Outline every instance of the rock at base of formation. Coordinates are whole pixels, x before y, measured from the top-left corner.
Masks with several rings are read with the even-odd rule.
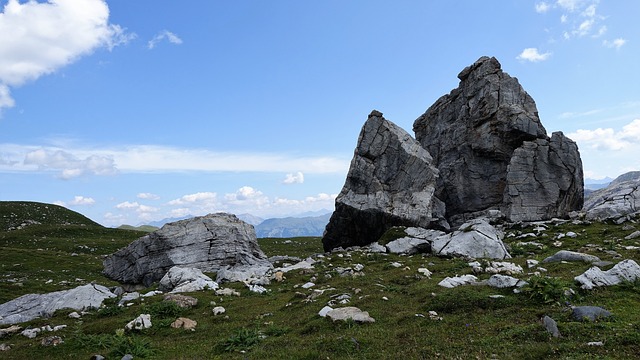
[[[163,277],[172,266],[196,268],[206,272],[215,272],[223,268],[239,266],[260,268],[266,271],[272,268],[266,256],[259,247],[253,226],[238,219],[235,215],[219,213],[166,224],[161,229],[140,238],[104,260],[104,274],[110,278],[125,284],[143,284],[147,286]]]
[[[109,289],[100,285],[88,284],[71,289],[43,294],[27,294],[0,305],[0,325],[20,323],[32,320],[41,317],[47,317],[52,315],[55,311],[66,308],[77,310],[79,311],[91,308],[99,308],[105,299],[117,297]]]
[[[433,253],[439,256],[459,256],[471,258],[479,258],[502,259],[511,258],[502,240],[505,234],[500,230],[494,227],[483,219],[475,219],[464,224],[456,231],[450,234],[443,235],[435,239],[431,245]]]
[[[466,214],[490,210],[501,210],[509,221],[535,221],[567,216],[569,212],[581,209],[583,201],[583,176],[581,160],[575,143],[560,133],[554,133],[550,139],[539,119],[535,102],[524,90],[516,79],[501,70],[501,65],[495,58],[483,57],[457,75],[460,80],[459,87],[442,97],[414,122],[415,137],[431,155],[440,175],[435,195],[446,204],[446,216],[450,223],[456,226],[463,222]]]
[[[615,219],[629,215],[640,211],[640,172],[636,171],[621,175],[613,181],[606,188],[594,191],[584,204],[584,209],[587,220],[600,220]]]
[[[435,187],[438,171],[432,165],[432,158],[422,146],[405,131],[383,117],[381,113],[374,110],[369,116],[361,131],[358,142],[343,189],[336,199],[336,208],[326,228],[322,242],[326,251],[339,247],[362,246],[377,241],[384,232],[393,226],[413,226],[425,228],[436,227],[449,227],[443,219],[444,211],[443,203],[434,196]]]

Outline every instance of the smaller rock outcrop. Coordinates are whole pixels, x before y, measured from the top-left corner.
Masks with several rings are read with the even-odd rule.
[[[206,272],[216,272],[220,269],[238,267],[263,269],[265,272],[273,267],[259,247],[253,226],[238,219],[235,215],[219,213],[166,224],[160,229],[140,238],[104,260],[104,274],[110,278],[125,284],[143,284],[147,286],[156,281],[160,280],[171,267],[176,266],[196,268]]]
[[[29,321],[43,316],[45,317],[53,315],[55,311],[66,308],[73,309],[78,311],[87,309],[100,307],[105,299],[116,297],[109,289],[100,285],[88,284],[71,289],[43,294],[27,294],[0,305],[0,325],[9,324],[14,324]]]
[[[338,247],[363,246],[378,240],[382,234],[392,226],[448,227],[444,218],[444,208],[442,202],[434,196],[435,186],[438,171],[432,164],[432,158],[422,146],[405,131],[383,117],[381,113],[374,110],[370,114],[361,131],[344,187],[336,199],[335,208],[322,240],[325,252]]]
[[[176,293],[200,291],[206,289],[214,290],[218,288],[218,284],[209,277],[203,274],[199,269],[193,268],[186,268],[174,266],[166,273],[160,281],[158,288],[162,291]]]
[[[441,256],[460,256],[472,258],[507,259],[511,257],[502,241],[504,237],[504,233],[500,230],[494,227],[485,220],[480,218],[468,222],[460,226],[460,228],[452,233],[440,236],[434,240],[431,246],[434,254]]]
[[[592,289],[595,287],[616,285],[624,281],[630,281],[632,282],[640,278],[640,266],[634,260],[628,259],[617,264],[607,271],[602,271],[599,267],[595,266],[575,278],[576,282],[580,283],[583,289]]]
[[[640,171],[635,171],[621,175],[609,184],[606,188],[594,191],[585,202],[583,209],[586,213],[586,220],[603,220],[624,218],[629,215],[637,213],[640,209]]]

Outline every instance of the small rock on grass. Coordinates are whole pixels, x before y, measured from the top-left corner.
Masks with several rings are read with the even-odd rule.
[[[376,320],[370,316],[368,312],[359,309],[355,307],[345,307],[341,308],[337,308],[330,311],[325,315],[334,321],[347,321],[349,318],[356,322],[363,323],[372,323]]]
[[[557,338],[560,337],[560,333],[558,329],[556,321],[550,317],[545,315],[542,319],[542,321],[546,329],[552,336]]]

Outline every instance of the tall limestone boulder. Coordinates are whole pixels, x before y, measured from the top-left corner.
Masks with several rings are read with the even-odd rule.
[[[440,98],[422,115],[414,123],[416,138],[432,156],[440,174],[437,183],[436,196],[446,203],[446,216],[453,225],[458,225],[466,219],[487,210],[500,210],[512,221],[533,221],[565,216],[571,211],[580,209],[583,201],[583,180],[581,160],[576,145],[560,133],[549,138],[539,118],[535,102],[520,85],[517,79],[502,71],[500,63],[494,58],[483,57],[457,75],[461,82],[458,87]]]
[[[374,110],[369,116],[362,129],[344,186],[336,200],[336,208],[327,226],[322,241],[326,252],[336,247],[361,246],[377,241],[382,234],[392,226],[439,227],[447,228],[448,224],[444,220],[444,205],[434,195],[438,171],[432,164],[432,158],[422,146],[405,131],[383,117],[381,113]]]
[[[253,226],[238,219],[235,215],[220,213],[188,219],[166,224],[160,229],[142,237],[105,259],[103,263],[105,276],[125,284],[143,284],[147,286],[163,277],[171,267],[176,266],[199,269],[205,272],[216,272],[220,270],[232,268],[257,275],[268,271],[273,268],[266,256],[259,247]]]

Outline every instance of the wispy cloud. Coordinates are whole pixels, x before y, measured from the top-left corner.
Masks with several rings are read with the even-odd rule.
[[[622,38],[618,38],[612,41],[606,40],[603,41],[603,45],[607,47],[612,48],[619,49],[627,43],[627,40]]]
[[[535,8],[536,12],[540,13],[544,13],[548,11],[551,7],[551,5],[546,2],[542,1],[544,2],[539,2],[535,4]]]
[[[286,154],[235,152],[221,152],[204,149],[181,148],[150,145],[134,145],[119,147],[93,148],[75,147],[68,142],[65,147],[51,146],[40,146],[9,144],[0,144],[0,172],[27,172],[40,171],[56,173],[61,179],[69,179],[84,175],[113,175],[119,173],[172,173],[188,171],[216,172],[220,171],[243,172],[279,172],[288,173],[294,171],[305,173],[332,173],[347,172],[350,160],[327,156],[302,156]]]
[[[167,30],[164,30],[154,36],[151,40],[149,40],[147,45],[148,49],[154,49],[159,42],[165,40],[173,44],[179,45],[183,43],[182,39],[175,34]]]
[[[135,38],[135,34],[129,33],[120,26],[108,23],[109,10],[105,0],[77,0],[73,1],[53,0],[46,2],[29,1],[21,4],[18,0],[8,0],[0,13],[0,53],[4,55],[0,56],[0,110],[14,106],[15,102],[11,96],[10,89],[35,80],[44,75],[52,73],[101,47],[105,47],[110,50]]]
[[[538,62],[546,60],[551,56],[551,53],[549,52],[544,53],[540,53],[537,48],[525,48],[517,57],[518,60],[533,62]]]
[[[137,193],[137,198],[141,199],[152,200],[159,200],[160,198],[160,196],[152,193],[139,193],[138,195]]]
[[[594,115],[598,113],[600,113],[604,111],[603,109],[593,109],[591,110],[580,112],[565,112],[559,115],[560,120],[561,119],[566,119],[584,117]]]
[[[284,184],[300,184],[304,183],[304,175],[301,171],[296,173],[288,173],[283,181]]]

